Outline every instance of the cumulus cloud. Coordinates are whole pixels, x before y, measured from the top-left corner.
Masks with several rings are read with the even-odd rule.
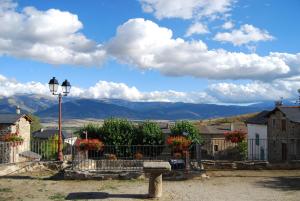
[[[172,76],[192,76],[201,78],[216,79],[241,79],[264,80],[270,80],[282,77],[288,77],[295,72],[299,73],[300,54],[272,53],[266,56],[260,56],[257,54],[248,54],[240,52],[230,52],[223,49],[215,49],[209,50],[206,44],[202,40],[192,41],[186,41],[181,38],[173,38],[172,30],[159,26],[151,21],[138,18],[129,20],[122,25],[118,27],[116,36],[109,41],[107,45],[107,52],[118,60],[122,62],[134,65],[138,68],[143,69],[152,69],[160,71],[162,74]]]
[[[233,44],[235,46],[239,46],[250,43],[250,42],[269,41],[274,39],[274,37],[267,32],[269,31],[259,29],[259,28],[252,26],[254,25],[245,24],[240,27],[240,29],[235,29],[230,32],[217,33],[214,38],[214,40],[224,42],[229,42]]]
[[[84,88],[72,86],[71,92],[69,96],[80,98],[103,99],[121,99],[131,101],[151,101],[174,102],[203,103],[250,103],[269,100],[272,101],[277,100],[281,97],[287,99],[292,98],[296,99],[297,95],[297,91],[300,87],[300,76],[294,76],[289,78],[275,80],[269,83],[260,81],[255,81],[244,84],[238,84],[227,82],[223,82],[209,85],[207,89],[200,91],[185,92],[172,90],[143,92],[133,86],[129,86],[124,83],[120,83],[104,81],[100,81],[88,88]],[[38,82],[31,82],[21,83],[13,79],[7,78],[0,74],[0,96],[9,97],[18,94],[33,94],[42,95],[49,98],[53,98],[49,91],[47,84],[45,84]]]
[[[0,96],[3,96],[8,97],[17,94],[45,94],[50,91],[49,90],[48,86],[46,84],[42,84],[38,82],[34,82],[20,83],[13,79],[6,78],[6,77],[0,74]]]
[[[223,29],[231,29],[235,26],[234,25],[232,21],[229,21],[225,22],[222,26]]]
[[[187,37],[188,37],[194,34],[204,34],[209,33],[208,27],[205,24],[197,22],[197,23],[192,24],[188,29],[185,35]]]
[[[0,4],[0,24],[6,26],[0,26],[0,55],[7,55],[11,56],[29,58],[53,64],[95,65],[98,65],[102,63],[105,58],[106,54],[101,44],[99,44],[85,37],[80,31],[83,27],[82,23],[79,21],[78,16],[69,12],[56,9],[51,9],[44,11],[40,11],[33,7],[26,7],[20,11],[17,9],[17,4],[9,0],[2,0]]]
[[[184,19],[201,18],[215,18],[224,14],[231,10],[231,8],[235,0],[178,0],[140,0],[142,7],[143,11],[149,13],[153,13],[155,17],[159,19],[168,18],[180,18]]]
[[[276,80],[270,83],[265,83],[260,81],[256,81],[245,84],[236,84],[227,82],[214,84],[209,86],[207,93],[219,100],[222,100],[223,102],[238,103],[246,103],[269,100],[270,101],[279,100],[281,97],[289,99],[291,98],[296,99],[297,97],[297,91],[300,87],[300,76],[292,77],[291,78]]]
[[[123,83],[119,83],[104,81],[98,81],[95,85],[88,88],[84,88],[73,86],[69,95],[69,96],[74,97],[82,98],[101,99],[120,99],[132,101],[153,101],[176,102],[192,102],[196,103],[203,102],[216,102],[216,100],[205,92],[180,92],[172,90],[162,91],[157,91],[143,92],[139,90],[133,86],[131,87]],[[9,97],[18,94],[33,94],[42,95],[48,97],[52,97],[48,88],[48,84],[44,84],[39,82],[33,82],[21,83],[13,79],[8,78],[0,74],[0,96]]]

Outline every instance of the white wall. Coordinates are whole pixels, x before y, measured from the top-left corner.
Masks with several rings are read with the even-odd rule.
[[[268,160],[268,150],[267,131],[267,125],[249,124],[247,124],[248,134],[248,159],[251,160]],[[257,146],[256,135],[257,133],[259,136],[259,142]]]

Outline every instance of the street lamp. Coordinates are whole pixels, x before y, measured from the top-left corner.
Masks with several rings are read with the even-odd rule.
[[[59,99],[59,110],[58,125],[59,129],[58,144],[58,158],[56,158],[60,161],[63,161],[62,144],[62,122],[61,124],[62,118],[62,96],[66,96],[69,94],[71,87],[71,86],[68,80],[66,80],[62,83],[61,88],[62,86],[62,93],[57,93],[59,85],[59,83],[54,76],[49,82],[49,88],[52,95],[57,95]]]

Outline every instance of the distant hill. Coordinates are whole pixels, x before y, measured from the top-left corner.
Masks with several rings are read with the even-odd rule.
[[[89,99],[84,99],[65,97],[63,100],[63,105],[62,107],[64,119],[84,119],[88,118],[101,119],[112,117],[119,117],[133,119],[173,120],[188,119],[192,120],[217,118],[234,116],[239,115],[253,113],[274,108],[274,103],[270,101],[250,105],[246,106],[232,105],[202,104],[197,104],[177,102],[178,103],[162,102],[133,102],[116,99],[105,99],[101,100]],[[20,106],[23,112],[33,113],[44,119],[49,118],[57,118],[58,114],[57,98],[50,98],[34,95],[18,95],[8,98],[4,97],[0,98],[0,113],[15,112],[16,105]],[[288,101],[284,104],[293,105],[295,104]]]
[[[190,119],[192,120],[212,118],[224,117],[257,112],[267,108],[252,106],[223,105],[209,104],[174,103],[158,102],[132,102],[120,100],[101,100],[79,99],[78,99],[63,103],[63,117],[71,119],[92,118],[96,118],[100,119],[112,117],[120,117],[132,119],[145,119],[168,120]],[[46,109],[36,112],[37,115],[43,118],[47,118],[52,117],[56,118],[58,114],[57,111],[57,105],[54,105]]]
[[[37,95],[15,95],[17,96],[7,97],[0,97],[0,113],[14,113],[16,110],[16,106],[19,105],[23,112],[30,113],[34,113],[38,111],[43,110],[56,104],[57,104],[57,101],[54,97],[53,99],[47,98]]]

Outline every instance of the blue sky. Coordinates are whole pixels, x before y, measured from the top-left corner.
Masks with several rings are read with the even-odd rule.
[[[99,1],[43,0],[38,1],[28,0],[13,1],[9,0],[0,0],[0,22],[9,28],[0,28],[0,54],[0,89],[4,91],[1,95],[9,96],[18,93],[27,93],[24,87],[31,87],[30,93],[47,94],[45,85],[53,75],[61,81],[67,77],[74,87],[72,95],[94,98],[119,98],[137,101],[173,101],[227,103],[244,103],[268,100],[275,100],[281,97],[293,99],[297,94],[296,89],[300,87],[300,65],[299,42],[300,28],[297,24],[300,18],[300,2],[296,0],[283,1],[259,0],[245,0],[241,1],[231,0],[212,1],[208,3],[204,0],[171,1],[165,0],[103,0]],[[60,51],[66,55],[71,52],[72,56],[60,57]],[[2,45],[1,40],[9,42],[10,46]],[[12,20],[12,12],[19,20]],[[188,30],[196,25],[189,35]],[[227,22],[228,28],[221,27]],[[76,56],[84,54],[84,59]],[[17,28],[22,26],[20,30],[12,31]],[[118,26],[122,31],[117,33]],[[51,13],[51,9],[56,11]]]

